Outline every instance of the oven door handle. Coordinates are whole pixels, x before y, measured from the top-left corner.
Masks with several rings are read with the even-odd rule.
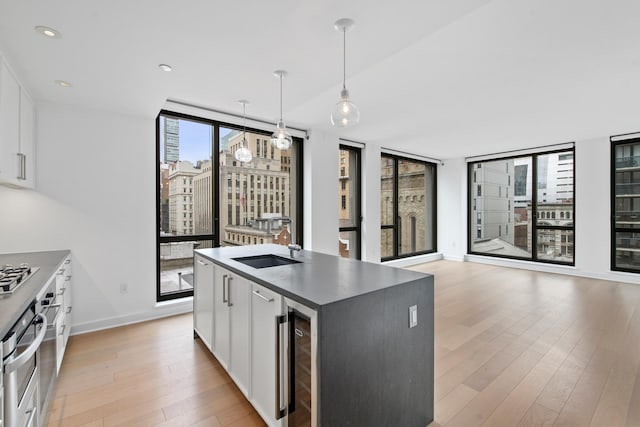
[[[8,361],[5,364],[5,374],[8,374],[18,369],[24,365],[35,353],[37,351],[45,336],[47,328],[47,319],[43,314],[38,313],[32,322],[38,323],[38,318],[42,325],[34,340],[24,352],[17,357],[10,357]]]

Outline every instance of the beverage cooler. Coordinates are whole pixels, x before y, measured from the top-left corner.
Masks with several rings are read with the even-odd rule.
[[[278,318],[279,326],[278,330],[277,387],[277,410],[286,427],[314,427],[318,425],[317,420],[317,318],[316,312],[285,297],[284,314]]]

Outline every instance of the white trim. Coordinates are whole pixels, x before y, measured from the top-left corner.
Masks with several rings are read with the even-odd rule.
[[[443,259],[446,260],[460,262],[464,262],[465,260],[465,259],[464,255],[451,255],[443,254]]]
[[[162,108],[170,111],[217,121],[233,124],[239,126],[243,126],[243,120],[242,115],[229,112],[225,112],[176,100],[167,100]],[[269,132],[275,130],[276,123],[271,121],[258,118],[252,118],[247,116],[246,121],[246,126],[249,127],[262,130]],[[293,136],[302,138],[306,140],[308,132],[304,129],[300,129],[287,126],[288,132]]]
[[[339,144],[341,145],[348,146],[361,149],[364,149],[366,145],[363,143],[351,140],[340,138],[339,139]]]
[[[136,323],[187,313],[193,311],[193,297],[188,297],[170,301],[157,303],[152,311],[116,317],[108,318],[72,325],[70,335],[77,335]]]
[[[444,165],[443,161],[439,159],[414,154],[388,148],[382,147],[380,152],[383,154],[387,154],[423,161]]]
[[[419,255],[411,257],[404,258],[386,261],[381,264],[394,267],[405,267],[434,261],[441,260],[443,257],[442,253],[430,253],[432,254]]]
[[[466,262],[474,262],[483,264],[494,265],[511,268],[515,268],[528,270],[567,275],[602,280],[628,283],[640,285],[640,275],[635,273],[615,272],[598,273],[594,272],[583,271],[572,266],[539,263],[530,261],[507,259],[468,254],[464,256]]]
[[[623,141],[627,140],[640,138],[640,132],[634,132],[636,133],[631,133],[619,135],[615,135],[610,137],[610,141],[613,142]]]
[[[549,151],[553,151],[565,149],[571,149],[575,147],[575,142],[570,142],[566,143],[548,145],[535,147],[528,149],[516,150],[493,153],[482,155],[468,157],[464,158],[467,163],[488,160],[494,160],[506,157],[513,157],[546,152]]]

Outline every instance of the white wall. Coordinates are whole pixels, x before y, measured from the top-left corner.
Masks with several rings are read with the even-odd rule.
[[[610,145],[609,136],[576,141],[575,148],[575,267],[571,267],[471,255],[466,255],[467,236],[466,163],[463,158],[445,160],[445,166],[439,169],[438,182],[438,210],[439,248],[447,259],[465,259],[470,261],[550,272],[634,283],[640,283],[640,275],[630,273],[612,272],[610,268],[610,202]]]
[[[309,133],[309,139],[304,144],[303,181],[304,249],[335,255],[338,253],[338,199],[337,195],[338,183],[338,138],[334,135],[312,129]]]
[[[77,332],[160,316],[191,309],[191,302],[156,309],[155,216],[155,131],[154,120],[121,115],[116,113],[90,110],[48,103],[38,105],[37,148],[37,191],[17,190],[0,186],[0,199],[3,207],[0,211],[0,253],[66,249],[72,250],[74,297],[73,331]],[[120,294],[120,283],[128,283],[128,293]]]
[[[467,180],[466,171],[466,164],[463,158],[445,160],[443,165],[438,165],[437,174],[437,205],[438,251],[442,253],[445,259],[462,261],[466,252],[466,225],[467,221],[466,212],[467,207],[466,196],[466,184]]]

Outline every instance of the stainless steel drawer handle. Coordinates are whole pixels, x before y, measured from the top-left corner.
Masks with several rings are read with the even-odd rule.
[[[227,306],[229,307],[233,306],[233,303],[231,301],[231,281],[233,278],[233,276],[229,276],[227,280]]]
[[[206,266],[210,264],[204,262],[200,260],[197,260],[197,263],[201,265]]]
[[[26,423],[25,426],[29,427],[33,426],[34,418],[36,414],[36,407],[33,408],[25,412],[25,414],[28,414],[28,418]]]
[[[18,159],[18,170],[19,168],[17,179],[26,180],[26,155],[22,153],[17,153]]]
[[[72,309],[72,307],[68,307],[66,310],[66,314],[67,314],[71,313]]]
[[[61,329],[61,333],[60,331],[59,335],[63,335],[66,328],[66,324],[63,324]]]
[[[227,303],[228,302],[227,298],[226,289],[226,284],[228,275],[223,275],[222,292],[223,290],[222,301],[223,303]]]
[[[66,269],[62,268],[58,270],[57,275],[61,275],[64,274],[65,270]]]
[[[60,295],[64,295],[64,294],[66,290],[66,288],[61,288],[59,293],[57,294]]]
[[[65,259],[65,264],[70,264],[71,260],[72,259],[67,259],[66,261]]]
[[[261,294],[260,293],[259,291],[255,290],[252,293],[262,299],[267,302],[273,302],[274,300],[274,298],[269,298]]]
[[[70,281],[71,279],[71,275],[65,277],[65,281]]]

